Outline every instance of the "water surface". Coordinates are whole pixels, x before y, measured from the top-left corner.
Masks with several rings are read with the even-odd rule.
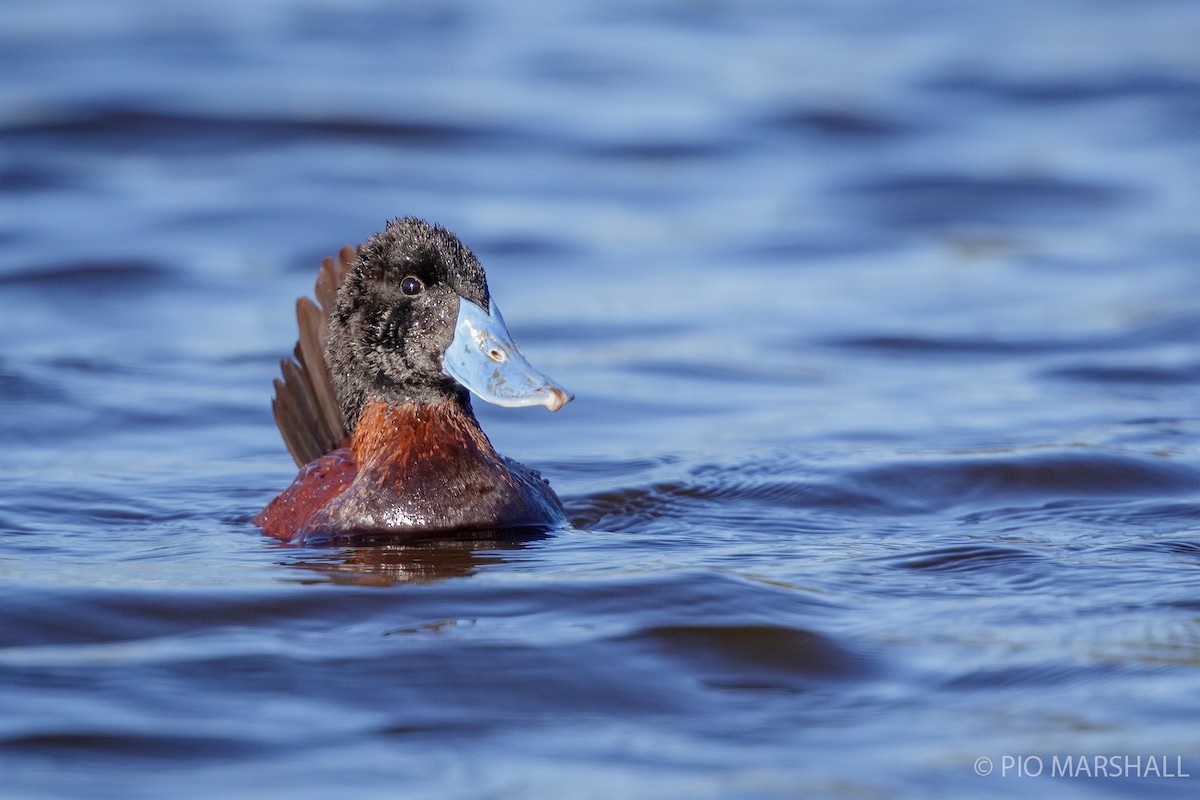
[[[331,797],[396,798],[1193,797],[1200,771],[1200,116],[1200,8],[1184,0],[1147,2],[584,3],[550,9],[534,3],[431,2],[410,10],[385,3],[77,2],[9,2],[0,34],[0,464],[0,793],[16,798]],[[450,226],[481,256],[509,325],[532,361],[579,396],[564,411],[477,409],[498,449],[543,471],[565,500],[575,528],[548,536],[371,548],[291,548],[264,540],[249,520],[295,473],[269,415],[270,382],[293,341],[292,298],[310,290],[318,260],[407,213]],[[1004,755],[1178,757],[1192,778],[1034,778],[1000,774]]]

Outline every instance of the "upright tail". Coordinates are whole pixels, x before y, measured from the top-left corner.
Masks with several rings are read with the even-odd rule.
[[[347,433],[345,419],[338,403],[324,354],[328,330],[328,319],[335,302],[337,292],[357,254],[352,247],[343,247],[336,258],[324,258],[315,285],[316,302],[305,296],[297,300],[296,309],[299,337],[292,356],[281,361],[281,377],[274,380],[275,395],[272,404],[273,415],[286,445],[297,465],[302,466],[343,445]]]

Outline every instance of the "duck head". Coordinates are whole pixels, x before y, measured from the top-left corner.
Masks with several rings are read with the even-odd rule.
[[[573,398],[569,392],[530,365],[514,343],[489,292],[483,268],[474,254],[446,229],[412,217],[395,220],[362,246],[341,287],[329,323],[326,358],[338,399],[351,432],[366,405],[378,401],[397,406],[454,403],[470,409],[468,391],[489,402],[505,406],[543,405],[554,411]]]

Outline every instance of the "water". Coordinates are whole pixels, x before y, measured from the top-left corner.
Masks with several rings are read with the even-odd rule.
[[[432,2],[410,9],[387,3],[82,2],[7,2],[0,27],[0,470],[0,796],[18,798],[362,797],[371,798],[1193,797],[1200,778],[1200,169],[1200,6],[1190,2],[577,3]],[[262,538],[249,520],[294,474],[269,416],[270,379],[293,343],[292,298],[309,291],[318,259],[407,213],[448,225],[480,254],[508,323],[532,361],[579,396],[564,411],[478,409],[498,449],[543,471],[564,498],[577,529],[537,539],[360,549],[285,548]],[[1053,757],[1177,758],[1191,778],[1051,776]],[[1045,774],[1019,776],[1005,757],[1042,758]]]

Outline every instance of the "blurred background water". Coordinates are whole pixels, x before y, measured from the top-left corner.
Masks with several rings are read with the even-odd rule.
[[[1200,5],[1188,0],[855,1],[433,2],[7,0],[0,15],[0,615],[0,796],[18,798],[360,797],[364,798],[1193,797],[1200,775]],[[409,213],[450,226],[480,255],[507,320],[532,361],[579,395],[562,413],[477,409],[498,449],[545,472],[566,502],[577,529],[536,540],[352,549],[295,549],[266,542],[249,520],[294,474],[269,415],[270,382],[293,341],[292,299],[309,291],[319,259]],[[1050,757],[1077,754],[1179,758],[1191,778],[1051,778]],[[1044,757],[1046,775],[1001,774],[1003,756]]]

